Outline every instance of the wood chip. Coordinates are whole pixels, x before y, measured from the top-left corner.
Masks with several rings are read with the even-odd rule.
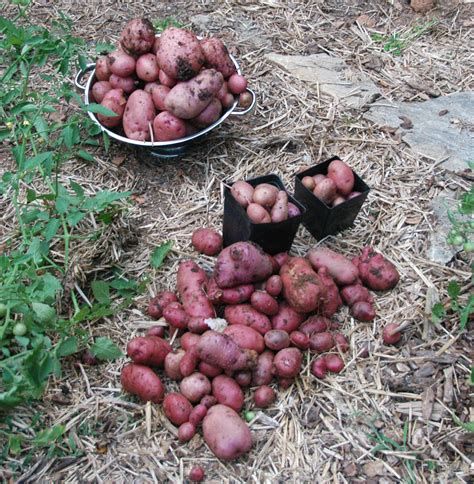
[[[424,391],[422,397],[421,405],[422,409],[422,416],[424,421],[429,421],[431,417],[433,411],[433,407],[435,399],[435,395],[432,387],[427,387]]]

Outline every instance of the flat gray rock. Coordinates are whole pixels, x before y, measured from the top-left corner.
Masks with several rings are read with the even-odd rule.
[[[392,128],[398,128],[404,141],[416,152],[431,158],[439,162],[443,161],[443,166],[447,169],[454,171],[462,171],[468,168],[467,161],[474,161],[474,92],[460,92],[436,98],[428,101],[415,103],[391,103],[387,101],[380,101],[372,105],[364,115],[365,118],[381,126],[388,126]]]
[[[271,53],[264,56],[271,62],[281,67],[294,76],[304,81],[314,84],[319,84],[319,88],[322,93],[328,94],[338,99],[343,103],[353,108],[360,108],[374,101],[381,94],[379,90],[375,85],[366,75],[361,72],[351,69],[342,59],[324,54],[315,54],[304,56],[291,56]]]

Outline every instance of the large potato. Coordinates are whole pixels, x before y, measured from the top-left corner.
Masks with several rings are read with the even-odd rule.
[[[124,50],[133,55],[139,55],[147,53],[151,51],[155,42],[155,30],[152,24],[148,19],[140,18],[135,18],[127,23],[121,34],[120,43]]]
[[[221,73],[213,69],[205,69],[192,79],[188,81],[179,83],[170,90],[165,100],[165,105],[168,111],[180,118],[185,119],[190,119],[194,118],[206,108],[222,85],[223,81],[223,77]]]
[[[115,127],[121,124],[127,101],[125,97],[123,89],[112,89],[106,93],[101,103],[100,104],[105,107],[116,113],[117,116],[109,116],[101,114],[97,114],[97,117],[101,124],[107,127]]]
[[[206,65],[220,71],[226,79],[236,72],[235,66],[230,57],[227,49],[220,39],[213,37],[208,39],[204,39],[200,42],[201,48],[205,58]]]
[[[252,436],[249,427],[239,416],[234,410],[224,405],[218,404],[209,409],[202,425],[204,439],[211,450],[219,459],[226,460],[231,460],[236,459],[250,450],[252,443]]]
[[[158,141],[168,141],[186,137],[186,126],[183,120],[175,116],[171,113],[167,111],[162,111],[153,119],[153,127],[154,139]]]
[[[152,123],[156,113],[151,95],[142,90],[135,90],[130,96],[127,102],[123,119],[123,126],[126,136],[131,139],[139,141],[146,141],[150,139],[151,135],[151,123]]]
[[[196,75],[204,64],[205,59],[198,40],[195,34],[185,29],[171,27],[164,30],[161,35],[157,55],[158,63],[161,69],[169,76],[175,79],[182,80],[186,80],[190,79]]]
[[[118,50],[108,53],[108,58],[109,66],[111,73],[121,77],[126,77],[131,76],[135,72],[136,62],[134,58],[130,55],[125,52]]]
[[[156,56],[150,53],[141,55],[136,62],[136,73],[139,78],[147,82],[153,82],[159,79],[159,68],[156,60]]]

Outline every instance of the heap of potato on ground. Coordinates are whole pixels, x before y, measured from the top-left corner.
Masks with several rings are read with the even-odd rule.
[[[254,407],[266,408],[276,400],[276,392],[270,385],[275,377],[281,387],[288,388],[301,372],[304,352],[309,351],[318,354],[311,365],[311,373],[322,380],[328,372],[341,372],[344,367],[343,354],[349,350],[349,342],[339,330],[339,323],[331,319],[344,303],[349,306],[352,315],[362,321],[370,321],[375,317],[370,290],[381,291],[391,289],[398,283],[399,275],[393,264],[368,246],[352,260],[327,248],[315,247],[304,257],[294,257],[285,252],[270,256],[253,242],[238,242],[222,249],[222,236],[212,229],[202,228],[194,232],[191,243],[198,252],[217,257],[212,274],[208,274],[193,260],[183,260],[178,266],[176,292],[165,291],[156,295],[149,303],[148,314],[163,323],[149,329],[145,336],[135,337],[127,345],[127,354],[134,361],[123,368],[121,378],[124,390],[138,396],[141,400],[162,403],[165,415],[177,427],[180,442],[191,440],[201,425],[205,442],[217,457],[224,460],[234,460],[251,449],[252,439],[248,424],[238,415],[244,406],[245,389],[252,388]],[[156,369],[163,369],[167,378],[180,382],[180,392],[167,393]],[[400,339],[397,323],[392,323],[384,328],[384,342],[393,344]],[[173,345],[180,343],[175,350],[164,338],[166,325]]]
[[[90,92],[91,100],[114,112],[115,116],[99,113],[96,118],[107,128],[122,129],[127,138],[137,141],[170,141],[189,136],[212,124],[220,118],[223,111],[233,105],[238,95],[241,106],[246,107],[251,104],[252,96],[246,91],[247,83],[245,77],[239,74],[222,41],[215,37],[200,40],[189,30],[173,27],[166,28],[158,37],[152,24],[147,19],[133,19],[125,27],[121,34],[118,49],[105,56],[100,56],[96,62],[95,74],[96,80]]]

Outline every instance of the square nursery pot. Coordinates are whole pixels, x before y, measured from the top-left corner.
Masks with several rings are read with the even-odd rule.
[[[224,186],[224,206],[223,229],[223,243],[225,247],[239,241],[252,241],[261,246],[264,251],[269,254],[275,254],[290,250],[292,244],[299,226],[305,213],[305,207],[300,203],[293,196],[288,193],[288,200],[297,206],[301,213],[299,215],[280,222],[256,224],[251,221],[248,217],[246,211],[234,198],[231,193],[229,187],[234,183],[230,182]],[[268,183],[276,186],[281,190],[286,190],[283,183],[279,177],[275,174],[271,174],[251,179],[245,181],[255,187],[261,183]]]
[[[295,180],[295,198],[306,207],[306,212],[303,217],[302,223],[311,234],[318,240],[330,235],[334,235],[347,228],[352,225],[366,198],[370,189],[362,179],[354,172],[355,180],[353,191],[361,192],[361,194],[334,207],[329,206],[324,202],[319,199],[308,189],[303,184],[301,180],[306,176],[313,176],[319,174],[327,174],[328,166],[333,160],[341,158],[335,156],[326,161],[316,165],[296,175]]]

